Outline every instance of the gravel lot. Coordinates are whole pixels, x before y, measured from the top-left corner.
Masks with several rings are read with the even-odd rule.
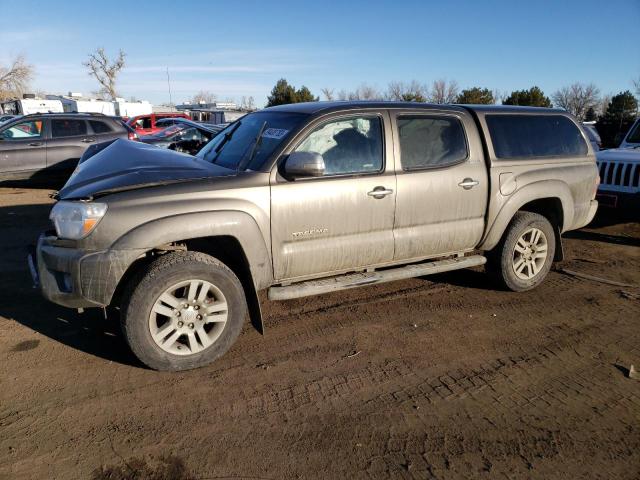
[[[231,351],[214,365],[191,372],[165,374],[144,369],[127,350],[114,319],[104,320],[98,310],[80,314],[45,302],[31,286],[25,262],[25,247],[47,223],[50,190],[0,187],[0,479],[129,479],[486,478],[569,478],[638,479],[640,470],[640,381],[625,376],[630,363],[640,368],[640,288],[609,285],[553,271],[540,289],[519,295],[494,289],[481,270],[459,272],[282,303],[265,303],[266,334],[263,338],[248,325]],[[564,268],[640,286],[640,224],[606,215],[599,215],[595,226],[567,235]]]

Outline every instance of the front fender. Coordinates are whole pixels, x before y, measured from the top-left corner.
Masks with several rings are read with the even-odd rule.
[[[485,250],[491,250],[498,244],[515,213],[528,203],[537,200],[549,198],[558,198],[561,202],[563,213],[563,224],[561,228],[561,232],[568,230],[573,223],[574,203],[569,186],[560,180],[545,180],[527,184],[509,196],[503,196],[498,191],[492,201],[502,204],[494,207],[497,212],[489,216],[487,223],[487,228],[478,249]]]
[[[245,212],[225,210],[227,211],[209,211],[180,214],[153,220],[138,226],[123,235],[112,245],[111,249],[144,249],[148,250],[171,243],[198,238],[214,236],[230,236],[238,240],[247,258],[256,290],[260,290],[272,284],[273,280],[273,273],[270,253],[266,246],[264,237],[255,220]]]

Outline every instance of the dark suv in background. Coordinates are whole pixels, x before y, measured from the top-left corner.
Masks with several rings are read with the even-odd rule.
[[[85,151],[90,145],[119,138],[128,139],[133,132],[121,119],[100,114],[68,113],[43,113],[23,116],[0,125],[0,180],[33,178],[37,176],[43,178],[72,171]]]

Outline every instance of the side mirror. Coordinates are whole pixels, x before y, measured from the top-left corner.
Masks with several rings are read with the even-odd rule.
[[[300,151],[291,153],[284,163],[284,172],[287,177],[295,178],[316,177],[320,177],[324,175],[325,165],[322,155],[316,152],[304,152]]]

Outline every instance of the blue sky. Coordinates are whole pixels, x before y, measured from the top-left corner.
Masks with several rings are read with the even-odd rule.
[[[22,54],[37,68],[33,88],[56,94],[75,90],[86,94],[98,89],[81,64],[89,52],[101,45],[114,56],[121,47],[127,54],[127,65],[119,80],[120,94],[160,103],[168,101],[166,67],[171,73],[173,101],[183,101],[199,90],[210,90],[221,98],[253,95],[260,107],[276,81],[283,76],[296,86],[305,84],[318,96],[322,87],[351,90],[364,82],[384,91],[391,80],[428,83],[441,78],[456,80],[461,87],[479,86],[506,91],[538,85],[549,95],[560,87],[578,81],[596,83],[604,94],[632,88],[631,79],[640,77],[640,0],[576,1],[332,1],[176,1],[40,2],[0,0],[0,63],[6,63],[13,55]]]

